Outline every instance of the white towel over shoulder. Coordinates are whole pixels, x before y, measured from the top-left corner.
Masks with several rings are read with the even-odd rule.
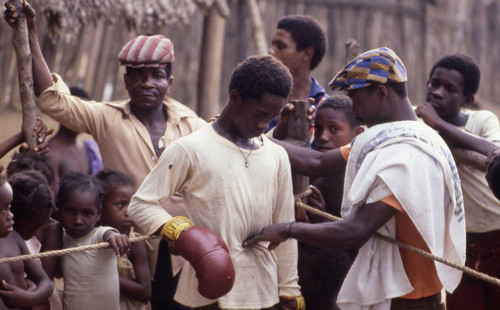
[[[462,192],[454,160],[446,144],[436,132],[426,125],[415,121],[401,121],[374,126],[357,137],[353,143],[347,166],[342,211],[343,218],[348,218],[354,215],[359,206],[378,201],[389,196],[394,195],[417,228],[432,253],[457,263],[465,264],[465,227]],[[337,302],[342,309],[389,309],[391,299],[410,293],[413,289],[406,275],[399,252],[397,247],[379,239],[372,237],[360,248],[358,255],[345,280],[339,295]],[[436,262],[437,273],[445,289],[451,293],[460,281],[462,275],[461,271]],[[393,218],[377,231],[386,236],[395,237],[395,219]]]

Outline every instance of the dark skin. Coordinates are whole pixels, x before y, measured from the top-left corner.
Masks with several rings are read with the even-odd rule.
[[[49,142],[49,146],[51,151],[48,159],[55,173],[54,178],[55,183],[59,184],[60,178],[68,172],[72,171],[76,171],[88,174],[90,173],[90,167],[88,155],[83,141],[77,139],[78,133],[67,128],[61,125],[56,135]]]
[[[134,280],[124,277],[119,277],[120,287],[120,294],[141,302],[148,302],[151,296],[151,280],[150,271],[147,259],[147,251],[145,242],[137,242],[130,245],[130,251],[126,254],[134,266],[134,272],[136,277]],[[107,189],[108,192],[104,200],[104,204],[100,224],[101,225],[111,226],[117,229],[123,234],[127,234],[130,230],[132,223],[128,216],[128,205],[132,196],[135,192],[132,184],[127,184],[123,185],[117,185],[116,187]]]
[[[416,109],[417,115],[424,120],[425,123],[436,130],[448,144],[452,146],[475,151],[485,155],[492,151],[497,146],[485,139],[467,132],[463,129],[468,119],[468,115],[463,112],[462,109],[470,106],[474,101],[474,95],[468,95],[464,94],[464,77],[457,71],[452,69],[442,68],[436,68],[427,85],[427,102]]]
[[[263,241],[270,241],[269,248],[273,249],[280,243],[291,237],[308,244],[320,247],[350,249],[358,249],[381,227],[395,215],[399,212],[392,207],[380,201],[368,204],[361,205],[351,218],[341,221],[316,224],[304,223],[282,223],[266,227],[258,235],[250,237],[243,243],[243,247],[249,247]],[[348,95],[353,102],[353,113],[358,117],[371,125],[404,120],[416,120],[417,118],[413,111],[408,97],[401,97],[390,88],[383,85],[378,85],[372,89],[364,88],[348,91]],[[341,155],[338,148],[324,153],[280,143],[288,153],[292,168],[299,172],[310,176],[319,177],[337,173],[344,173],[346,162]]]
[[[292,92],[290,96],[290,100],[300,100],[306,98],[310,92],[311,84],[311,71],[310,66],[311,60],[314,55],[314,49],[310,46],[305,48],[301,51],[297,50],[297,43],[289,31],[282,29],[277,29],[273,36],[268,54],[272,55],[281,61],[289,68],[293,78],[293,85]]]
[[[39,116],[37,116],[37,120],[33,129],[33,136],[37,136],[37,146],[33,149],[38,155],[43,157],[48,155],[49,151],[48,147],[48,143],[46,141],[46,137],[50,135],[54,132],[54,129],[48,129]],[[28,151],[28,144],[24,140],[23,134],[24,133],[20,132],[6,139],[0,143],[0,159],[4,156],[14,148],[20,144],[21,144],[19,151],[22,152]]]
[[[165,132],[167,116],[166,111],[164,111],[162,103],[165,96],[170,90],[173,78],[167,75],[164,68],[141,68],[134,69],[132,75],[125,74],[124,79],[126,88],[129,92],[131,109],[132,113],[146,128],[150,136],[156,155],[159,157],[163,151],[163,148],[158,147],[158,142]],[[23,6],[27,21],[28,29],[28,36],[32,58],[33,78],[35,95],[39,96],[42,92],[53,84],[51,73],[41,51],[38,39],[36,25],[36,15],[34,10],[27,2],[23,2]],[[12,26],[17,22],[18,14],[11,3],[6,2],[5,19],[8,24]]]

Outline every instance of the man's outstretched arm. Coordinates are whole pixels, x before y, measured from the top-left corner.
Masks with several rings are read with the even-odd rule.
[[[298,239],[298,241],[319,247],[326,248],[358,249],[381,227],[395,215],[398,211],[384,202],[378,201],[378,202],[367,204],[360,207],[352,218],[336,222],[313,224],[299,222],[283,223],[267,226],[258,234],[247,239],[243,244],[244,247],[250,247],[260,242],[267,241],[272,243],[268,246],[272,249],[282,242],[290,238]]]

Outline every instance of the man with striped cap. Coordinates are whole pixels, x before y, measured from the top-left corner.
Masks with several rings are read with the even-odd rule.
[[[319,247],[359,249],[358,255],[345,279],[338,296],[337,303],[341,309],[377,309],[382,310],[421,309],[442,310],[441,293],[442,287],[451,292],[456,288],[462,275],[461,271],[433,261],[402,248],[397,247],[375,236],[376,233],[395,239],[460,264],[465,263],[465,227],[462,192],[455,162],[445,142],[432,128],[418,121],[406,92],[406,70],[401,60],[391,49],[383,47],[368,51],[360,55],[338,72],[330,84],[332,90],[346,90],[353,103],[353,111],[356,117],[368,125],[369,129],[358,135],[349,145],[323,153],[282,143],[288,153],[292,168],[297,172],[314,177],[318,177],[345,172],[344,190],[341,214],[343,221],[314,224],[297,222],[276,224],[265,228],[256,236],[244,242],[244,246],[252,246],[259,242],[270,241],[272,248],[289,237]]]
[[[51,73],[42,54],[38,41],[34,9],[25,1],[24,10],[27,16],[30,48],[32,53],[34,91],[38,99],[37,103],[42,112],[48,115],[63,125],[77,132],[84,132],[91,135],[98,144],[102,156],[104,168],[124,172],[132,177],[137,188],[146,176],[156,165],[165,147],[177,139],[191,133],[204,126],[206,122],[197,116],[193,111],[168,96],[173,81],[172,66],[175,59],[173,44],[169,39],[161,35],[147,36],[138,36],[126,44],[118,55],[120,63],[126,67],[124,82],[130,98],[125,100],[110,102],[86,101],[72,95],[60,75]],[[177,194],[164,206],[174,215],[183,215],[183,204],[181,196]],[[5,19],[11,26],[16,22],[18,15],[13,5],[6,4]],[[164,249],[160,266],[165,277],[171,274],[169,259],[168,249]],[[164,297],[175,290],[175,285],[171,290],[160,289],[159,295]],[[152,255],[153,259],[150,266],[153,270],[156,266],[156,255]],[[169,309],[178,309],[164,303],[163,306]]]

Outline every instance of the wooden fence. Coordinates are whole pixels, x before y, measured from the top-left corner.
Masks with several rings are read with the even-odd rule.
[[[280,18],[288,14],[308,14],[314,16],[324,28],[328,37],[328,48],[326,56],[314,74],[324,86],[345,63],[345,41],[354,37],[364,50],[386,45],[395,50],[407,67],[409,96],[414,105],[424,102],[426,82],[431,65],[443,55],[454,52],[461,52],[471,55],[479,64],[483,74],[477,100],[484,108],[493,109],[499,104],[500,88],[495,85],[500,79],[500,5],[498,0],[329,0],[259,0],[258,4],[267,37],[269,41]],[[83,86],[96,101],[127,98],[123,83],[123,69],[118,66],[117,55],[122,45],[137,34],[129,32],[123,22],[111,24],[100,23],[85,27],[76,37],[69,41],[57,40],[55,44],[50,43],[46,19],[39,15],[39,33],[45,55],[52,70],[61,74],[68,84]],[[197,106],[197,90],[203,28],[203,12],[197,11],[188,25],[178,25],[157,29],[156,33],[162,33],[173,40],[175,47],[174,84],[170,95],[195,110]],[[239,62],[256,51],[252,36],[248,10],[245,1],[230,0],[231,16],[226,23],[220,92],[221,101],[212,103],[221,109],[227,97],[227,87],[232,69]],[[12,31],[2,19],[0,23],[0,67],[3,73],[0,77],[0,105],[19,109],[15,59],[11,41]]]

